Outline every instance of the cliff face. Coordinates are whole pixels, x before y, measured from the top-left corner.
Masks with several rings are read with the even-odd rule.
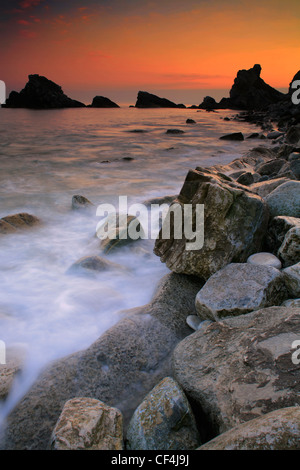
[[[37,74],[29,75],[29,79],[24,88],[20,92],[12,91],[4,106],[8,108],[20,108],[43,109],[68,108],[81,107],[86,107],[83,103],[72,99],[65,95],[61,87],[52,81],[44,77]]]
[[[285,99],[286,95],[266,84],[260,76],[261,72],[261,66],[258,63],[248,70],[240,70],[238,72],[231,89],[229,98],[224,98],[218,103],[214,103],[212,98],[208,97],[198,106],[202,109],[208,109],[208,107],[216,109],[256,110],[264,110],[269,106]]]

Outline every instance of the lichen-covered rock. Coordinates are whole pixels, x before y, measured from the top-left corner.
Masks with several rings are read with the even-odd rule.
[[[298,262],[298,263],[289,267],[284,269],[283,271],[285,283],[288,291],[291,296],[296,298],[300,296],[300,262]]]
[[[91,208],[93,205],[90,200],[85,197],[86,196],[78,195],[74,195],[72,198],[72,203],[71,203],[73,211],[74,210],[81,210],[89,208]]]
[[[284,238],[283,242],[278,251],[278,255],[283,261],[285,267],[293,265],[300,261],[300,226],[297,226],[290,229],[286,234]]]
[[[284,240],[285,236],[290,229],[299,226],[300,228],[300,218],[291,217],[285,216],[278,216],[271,219],[266,236],[266,242],[268,247],[272,252],[277,254],[278,250],[282,244]]]
[[[289,407],[276,410],[242,424],[218,436],[200,447],[196,450],[290,450],[300,450],[300,444],[299,438],[300,430],[300,406]]]
[[[268,195],[266,197],[266,201],[268,205],[270,212],[270,216],[273,217],[279,216],[281,215],[293,217],[300,217],[300,181],[290,181],[281,185],[275,189]]]
[[[77,397],[66,402],[58,421],[54,429],[51,439],[51,448],[54,450],[123,450],[123,420],[121,412],[117,409],[109,406],[99,400],[83,397]]]
[[[184,225],[182,229],[183,235],[179,240],[174,234],[178,227],[171,217],[170,236],[163,238],[164,224],[155,245],[154,251],[172,271],[188,274],[194,274],[206,280],[213,274],[231,262],[245,262],[250,255],[260,250],[263,237],[267,228],[268,214],[265,202],[258,196],[254,194],[224,175],[208,169],[198,169],[189,171],[177,201],[184,213],[184,204],[190,204],[194,209],[192,218],[199,234],[199,223],[196,217],[196,205],[204,204],[204,243],[202,248],[187,249],[186,244],[192,240],[186,239]]]
[[[160,382],[145,398],[135,411],[128,427],[127,434],[127,443],[126,448],[130,450],[190,450],[195,449],[200,441],[200,437],[198,433],[195,419],[188,401],[183,392],[176,382],[172,378],[168,377]]]
[[[196,307],[197,313],[202,320],[208,319],[213,320],[217,320],[224,317],[240,315],[274,305],[280,305],[288,296],[284,281],[284,276],[278,269],[269,266],[255,265],[247,263],[231,263],[224,268],[213,275],[209,279],[198,293],[196,297]]]
[[[242,316],[224,319],[220,322],[214,322],[190,335],[179,343],[173,354],[173,375],[186,394],[189,400],[193,401],[195,413],[202,413],[211,427],[211,438],[240,424],[280,408],[299,405],[300,381],[300,367],[292,362],[292,343],[300,338],[300,308],[268,307]]]

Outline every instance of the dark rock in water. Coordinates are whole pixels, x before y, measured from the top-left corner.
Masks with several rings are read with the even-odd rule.
[[[6,104],[2,107],[11,108],[20,108],[43,109],[86,107],[83,103],[72,99],[65,95],[61,87],[52,81],[49,80],[45,77],[35,74],[33,75],[29,75],[29,80],[24,89],[19,92],[12,91],[6,101]]]
[[[122,266],[112,262],[112,261],[106,259],[99,256],[86,256],[81,258],[71,265],[67,272],[69,274],[81,274],[103,272],[115,270],[125,270]]]
[[[158,96],[143,91],[139,91],[135,107],[140,108],[184,108],[186,107],[182,104],[176,104],[173,102],[167,99],[158,97]]]
[[[187,119],[186,122],[188,124],[196,124],[196,121],[192,119]]]
[[[206,109],[206,110],[218,108],[218,104],[215,100],[215,99],[209,96],[206,96],[203,100],[203,101],[199,106],[200,109]]]
[[[95,96],[93,99],[92,104],[88,106],[90,107],[101,108],[119,108],[119,105],[115,103],[108,98],[101,96]]]
[[[10,215],[3,217],[0,221],[0,234],[4,234],[13,233],[27,228],[31,228],[33,226],[41,224],[37,217],[27,213],[20,213],[18,214]]]
[[[80,210],[84,209],[89,208],[94,205],[87,199],[87,198],[81,195],[74,195],[72,198],[72,209],[75,210]]]
[[[260,138],[260,134],[255,132],[255,133],[250,134],[247,138],[248,139],[253,139]]]
[[[227,134],[223,136],[220,137],[221,140],[226,140],[239,141],[243,141],[244,139],[244,137],[242,133],[240,132],[236,132],[238,133],[233,133]]]
[[[184,132],[183,130],[177,129],[168,129],[166,132],[166,134],[183,134]]]
[[[129,161],[130,161],[134,160],[134,157],[128,157],[130,156],[126,157],[123,157],[122,160]]]

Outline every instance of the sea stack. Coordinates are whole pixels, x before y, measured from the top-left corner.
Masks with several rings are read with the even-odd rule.
[[[42,109],[72,108],[85,107],[85,104],[72,99],[65,95],[61,87],[52,81],[43,76],[36,74],[28,76],[28,81],[24,88],[20,92],[12,91],[6,101],[6,104],[2,107],[11,108],[19,108]]]

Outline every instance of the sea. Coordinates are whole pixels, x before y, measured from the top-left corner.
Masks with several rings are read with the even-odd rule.
[[[219,139],[223,134],[240,131],[246,136],[258,130],[254,124],[223,119],[226,115],[231,118],[237,113],[230,111],[209,112],[192,109],[140,109],[124,106],[117,109],[100,109],[86,108],[55,110],[33,110],[0,108],[0,217],[25,212],[37,216],[41,222],[39,226],[16,234],[2,235],[0,241],[0,341],[8,348],[20,348],[25,364],[22,374],[18,375],[9,397],[0,408],[0,417],[5,417],[30,387],[40,372],[49,362],[86,348],[117,322],[131,308],[141,306],[149,302],[162,277],[170,271],[153,253],[154,239],[146,240],[107,254],[101,252],[100,241],[95,235],[98,222],[97,207],[102,204],[111,204],[117,207],[120,196],[127,196],[129,204],[141,203],[152,198],[179,193],[188,170],[197,167],[229,163],[257,145],[271,145],[271,141],[247,140],[240,142],[224,141]],[[90,276],[70,274],[69,267],[81,257],[99,255],[121,265],[124,269],[103,272]],[[71,204],[73,195],[83,195],[94,204],[89,212],[72,210]],[[183,134],[165,133],[170,129],[181,129]],[[195,120],[195,124],[186,124],[187,118]]]

